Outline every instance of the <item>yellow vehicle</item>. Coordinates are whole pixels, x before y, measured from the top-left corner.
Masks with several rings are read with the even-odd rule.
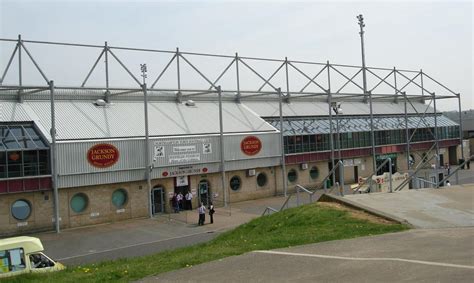
[[[12,238],[0,239],[0,278],[8,277],[26,273],[51,272],[65,269],[64,265],[51,259],[42,253],[44,249],[40,239],[33,237],[22,236]]]

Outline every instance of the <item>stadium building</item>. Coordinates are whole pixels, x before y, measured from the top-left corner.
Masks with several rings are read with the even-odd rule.
[[[38,64],[29,48],[36,45],[49,47],[52,43],[19,40],[1,40],[13,46],[10,60],[2,69],[0,95],[0,235],[17,234],[34,231],[60,229],[150,216],[172,212],[171,199],[175,193],[193,193],[193,209],[200,201],[225,206],[234,202],[291,193],[297,185],[315,189],[336,184],[353,184],[374,173],[375,168],[380,167],[377,176],[389,170],[388,165],[379,167],[388,157],[392,160],[392,172],[404,173],[436,157],[432,163],[436,168],[430,176],[438,184],[442,177],[437,169],[447,164],[456,164],[464,155],[459,126],[436,109],[436,99],[455,98],[460,102],[460,96],[422,72],[309,62],[216,55],[103,46],[88,46],[99,50],[100,54],[81,86],[56,86],[45,69]],[[163,53],[172,57],[151,85],[145,84],[146,66],[141,67],[142,82],[120,59],[117,50]],[[44,83],[24,84],[21,68],[17,78],[10,76],[13,60],[23,51],[23,57],[30,58]],[[193,62],[213,56],[231,63],[213,80]],[[112,87],[109,83],[109,65],[113,58],[136,85],[130,87]],[[99,87],[87,87],[86,83],[100,61],[105,58],[106,84]],[[183,88],[183,64],[206,83],[205,87]],[[167,72],[173,71],[170,66],[175,66],[177,85],[173,88],[160,88],[160,81]],[[251,62],[268,62],[277,64],[271,75],[261,75]],[[425,87],[428,80],[445,91],[437,94]],[[218,81],[231,70],[235,70],[232,83]],[[340,159],[343,166],[342,174],[330,174]],[[243,85],[250,80],[259,82],[258,87],[245,89]],[[380,85],[388,86],[392,93],[378,89]],[[407,86],[412,86],[420,92],[408,93]],[[357,90],[345,91],[349,84]],[[72,44],[53,43],[67,47]]]

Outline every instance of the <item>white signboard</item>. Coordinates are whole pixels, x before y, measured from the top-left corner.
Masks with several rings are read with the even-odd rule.
[[[200,161],[200,153],[191,153],[189,154],[182,154],[170,155],[169,158],[169,163],[173,164],[174,163],[180,163],[187,162]]]
[[[173,147],[173,151],[174,153],[178,153],[195,152],[196,150],[196,146],[194,145],[191,145],[187,146],[175,146]]]
[[[153,158],[156,162],[157,158],[160,158],[165,157],[165,153],[164,146],[156,146],[155,144],[154,149],[154,158]]]

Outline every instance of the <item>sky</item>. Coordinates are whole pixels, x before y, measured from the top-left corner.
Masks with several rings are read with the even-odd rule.
[[[65,42],[103,45],[106,40],[109,45],[167,50],[175,50],[177,46],[182,51],[234,55],[236,51],[242,56],[325,62],[353,65],[361,65],[360,38],[356,15],[363,14],[365,21],[365,47],[367,66],[420,70],[442,83],[457,93],[461,93],[463,109],[474,109],[473,80],[473,3],[469,1],[379,1],[373,2],[351,1],[120,1],[44,1],[0,0],[0,38],[16,39],[19,33],[26,40]],[[54,79],[56,84],[79,86],[100,53],[100,49],[47,46],[28,44],[28,48],[47,75],[48,79]],[[139,79],[139,63],[147,63],[149,71],[148,78],[155,78],[171,58],[168,54],[162,55],[116,51],[116,53]],[[192,58],[210,77],[216,78],[229,62],[225,60]],[[36,84],[41,82],[41,78],[31,63],[24,59],[24,84]],[[117,63],[111,64],[111,84],[133,84]],[[15,44],[0,42],[0,73],[4,70]],[[183,66],[183,84],[192,89],[200,78],[188,67]],[[104,80],[104,66],[100,63],[87,84],[102,85]],[[457,98],[437,101],[440,110],[454,110],[458,108]],[[18,69],[14,63],[5,79],[4,84],[17,82]],[[268,77],[275,68],[261,63],[255,65]],[[286,88],[280,73],[272,82],[276,85]],[[301,75],[292,86],[305,82]],[[248,77],[250,88],[251,74],[242,74],[242,80]],[[175,79],[163,77],[163,84]],[[318,68],[304,70],[316,74]],[[399,85],[405,82],[399,77]]]

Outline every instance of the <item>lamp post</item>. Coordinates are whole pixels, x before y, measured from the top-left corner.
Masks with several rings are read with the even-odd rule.
[[[340,138],[339,121],[339,114],[342,114],[341,102],[332,102],[331,105],[332,110],[333,110],[336,115],[336,140],[337,138],[336,144],[338,152],[339,175],[339,184],[341,184],[340,191],[341,196],[343,196],[344,185],[344,178],[343,167],[341,157],[341,142]]]
[[[336,115],[336,129],[337,143],[336,143],[338,151],[338,160],[341,160],[341,142],[340,138],[339,121],[339,115],[344,113],[343,112],[341,107],[341,103],[335,102],[332,105],[332,109]]]

